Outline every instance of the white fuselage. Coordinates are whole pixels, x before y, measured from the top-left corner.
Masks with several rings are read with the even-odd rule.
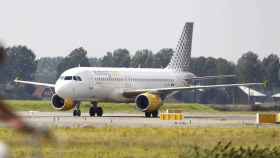
[[[127,90],[145,89],[158,88],[163,88],[186,86],[188,85],[187,79],[191,79],[195,75],[188,72],[177,72],[170,69],[162,69],[140,68],[111,68],[89,67],[76,67],[68,70],[61,74],[55,85],[55,91],[60,97],[64,98],[71,98],[78,101],[83,101],[124,102],[133,102],[135,98],[128,98],[123,96],[123,92]]]

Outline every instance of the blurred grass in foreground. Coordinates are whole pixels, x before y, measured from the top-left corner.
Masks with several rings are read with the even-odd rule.
[[[51,106],[50,101],[43,101],[23,100],[6,100],[7,104],[11,107],[17,111],[55,111]],[[162,106],[161,110],[164,110],[169,108],[176,109],[181,109],[185,111],[196,112],[213,112],[217,111],[212,108],[205,105],[197,104],[186,104],[170,103],[166,103]],[[110,112],[127,112],[132,113],[139,112],[136,108],[135,104],[115,103],[99,103],[99,105],[103,107],[105,113]],[[89,107],[91,106],[89,102],[82,102],[81,109],[82,112],[88,112]]]
[[[73,128],[59,128],[53,130],[54,134],[59,138],[60,142],[59,144],[44,143],[42,146],[44,156],[54,158],[54,157],[75,158],[79,157],[86,158],[94,157],[111,158],[151,158],[180,158],[195,157],[199,158],[216,157],[234,158],[236,157],[247,158],[270,157],[270,158],[279,157],[280,151],[279,143],[280,141],[280,129],[276,128],[189,128]],[[0,129],[0,139],[8,143],[11,147],[13,157],[19,158],[26,157],[31,157],[32,146],[25,142],[29,139],[24,135],[20,135],[9,129]]]

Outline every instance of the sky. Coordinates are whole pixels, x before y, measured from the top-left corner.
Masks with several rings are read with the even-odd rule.
[[[0,0],[1,5],[0,14],[0,38],[6,46],[25,45],[34,51],[37,57],[56,56],[67,56],[73,49],[83,46],[88,52],[88,57],[102,57],[109,51],[119,48],[127,48],[133,54],[140,49],[149,49],[156,52],[163,48],[175,48],[185,22],[192,21],[194,25],[192,56],[204,56],[221,57],[236,62],[241,55],[248,51],[252,51],[258,54],[262,60],[262,58],[272,53],[280,55],[280,21],[278,16],[280,15],[280,0],[23,0]]]

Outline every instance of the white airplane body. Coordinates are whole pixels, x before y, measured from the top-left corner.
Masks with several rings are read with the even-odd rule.
[[[134,98],[126,97],[123,94],[128,91],[143,89],[153,89],[165,87],[166,88],[179,87],[188,86],[186,79],[190,79],[195,76],[191,73],[181,73],[175,72],[165,69],[134,68],[109,68],[87,67],[78,67],[67,70],[63,73],[56,83],[55,92],[60,96],[64,98],[70,97],[74,100],[80,101],[85,100],[90,101],[107,102],[134,102]],[[74,80],[74,76],[82,78],[82,81]],[[65,80],[65,76],[66,77],[72,78],[72,80]]]
[[[91,67],[78,67],[69,69],[63,72],[55,84],[42,83],[36,82],[15,80],[15,82],[52,87],[55,89],[55,93],[52,97],[52,103],[54,108],[58,110],[69,110],[74,108],[74,116],[80,116],[79,106],[81,101],[91,101],[93,105],[90,109],[89,112],[92,117],[96,114],[101,117],[103,113],[103,109],[97,106],[97,102],[122,102],[126,103],[135,102],[139,110],[145,112],[146,117],[157,117],[159,108],[161,107],[166,96],[171,95],[179,91],[210,88],[227,87],[262,85],[262,83],[227,84],[223,85],[209,85],[201,86],[191,85],[192,80],[196,80],[216,78],[232,77],[232,75],[209,76],[201,77],[197,77],[192,73],[189,72],[190,66],[191,45],[192,37],[193,23],[186,23],[175,53],[173,55],[170,62],[167,67],[163,69],[145,68],[113,68]]]

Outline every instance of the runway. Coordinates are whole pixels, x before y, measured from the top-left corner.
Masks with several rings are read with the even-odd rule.
[[[24,117],[25,120],[37,126],[59,127],[72,128],[81,128],[94,127],[98,128],[103,127],[127,127],[131,128],[146,127],[164,127],[162,128],[171,127],[181,127],[185,128],[190,127],[247,127],[256,127],[256,114],[226,114],[220,113],[216,114],[206,113],[184,113],[185,117],[182,121],[164,121],[157,118],[145,118],[142,113],[137,113],[133,114],[127,113],[105,113],[103,117],[89,117],[87,113],[82,113],[82,117],[73,117],[71,112],[44,112],[30,111],[28,112],[20,112],[19,114]]]

